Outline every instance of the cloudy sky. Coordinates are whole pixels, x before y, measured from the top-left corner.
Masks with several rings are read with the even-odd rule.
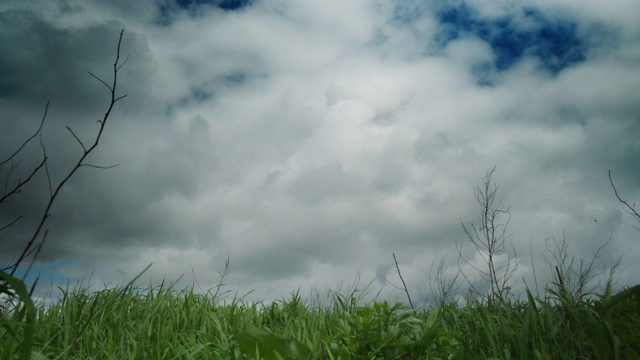
[[[83,167],[62,191],[48,221],[49,235],[32,271],[41,276],[41,287],[77,281],[112,284],[125,283],[152,262],[140,283],[180,280],[207,289],[216,284],[227,257],[231,260],[227,288],[265,301],[282,298],[299,288],[301,294],[343,288],[360,278],[360,288],[369,284],[385,298],[404,301],[393,259],[394,252],[415,302],[430,301],[429,272],[443,257],[445,273],[458,272],[457,243],[473,265],[482,263],[466,242],[460,222],[475,222],[480,211],[473,193],[489,169],[511,215],[508,232],[519,265],[512,288],[520,290],[536,276],[541,288],[549,271],[545,259],[546,238],[567,239],[571,256],[589,258],[610,239],[597,262],[597,271],[623,255],[620,285],[636,285],[640,262],[638,222],[621,208],[608,181],[609,169],[623,199],[640,202],[640,55],[640,3],[634,0],[598,1],[484,1],[288,0],[6,1],[0,2],[0,154],[3,160],[37,129],[46,105],[50,103],[43,134],[53,181],[59,181],[83,151],[66,126],[89,144],[110,101],[107,89],[87,73],[110,80],[119,31],[125,28],[121,54],[129,59],[119,73],[118,92],[128,97],[117,103],[90,164],[116,167],[106,170]],[[9,262],[24,245],[35,220],[42,213],[48,190],[43,172],[22,193],[0,206],[0,226],[23,214],[24,218],[1,234],[0,264]],[[10,179],[24,178],[42,153],[37,141],[26,148]],[[4,185],[9,168],[7,164],[0,174]]]

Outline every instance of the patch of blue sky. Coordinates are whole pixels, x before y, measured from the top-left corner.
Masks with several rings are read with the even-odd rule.
[[[221,86],[226,89],[242,87],[250,85],[256,83],[269,80],[270,78],[269,74],[263,71],[258,71],[243,69],[239,69],[237,70],[231,71],[217,78],[214,83],[216,87]],[[256,67],[260,67],[257,64]]]
[[[233,71],[217,77],[212,80],[195,85],[189,89],[189,93],[182,96],[171,104],[167,105],[165,112],[168,117],[174,110],[196,103],[212,102],[218,93],[229,91],[234,88],[239,88],[246,85],[252,81],[266,78],[266,75],[258,75],[238,70],[240,71]]]
[[[182,11],[186,11],[191,17],[198,17],[198,15],[202,13],[202,8],[217,8],[226,12],[229,11],[238,11],[250,6],[251,6],[254,0],[168,0],[159,3],[159,17],[156,22],[161,25],[167,26],[172,24],[175,13]]]
[[[440,46],[444,47],[451,41],[466,37],[477,37],[490,45],[495,55],[495,68],[499,71],[508,70],[525,57],[534,57],[539,60],[541,68],[551,73],[556,74],[568,67],[586,60],[588,48],[588,39],[583,39],[578,32],[578,25],[574,20],[567,18],[550,18],[534,8],[523,8],[521,14],[513,14],[495,18],[481,17],[478,11],[465,3],[452,7],[442,7],[434,12],[440,25],[440,29],[435,39]]]
[[[522,7],[500,16],[486,17],[472,5],[464,1],[451,1],[431,0],[433,1],[397,2],[392,23],[411,31],[415,37],[424,41],[424,55],[431,56],[444,55],[448,44],[456,40],[471,38],[480,39],[489,45],[494,54],[493,62],[473,65],[470,70],[480,85],[490,85],[492,77],[499,73],[510,69],[525,58],[533,58],[537,60],[540,68],[552,75],[556,75],[565,69],[585,61],[592,46],[600,42],[590,38],[596,33],[580,31],[580,23],[569,15],[561,16],[556,14],[550,16],[533,7]],[[425,17],[432,17],[436,22],[436,33],[431,32],[432,28],[418,26]]]
[[[213,97],[213,93],[210,91],[208,91],[203,88],[195,86],[191,88],[189,99],[199,103],[204,102],[209,100]]]
[[[43,264],[34,264],[28,272],[26,267],[18,269],[14,275],[17,278],[23,279],[28,288],[32,287],[37,279],[39,286],[45,286],[49,283],[56,284],[64,284],[68,279],[57,270],[74,265],[78,261],[76,260],[67,258],[55,261],[53,263]]]
[[[167,105],[165,109],[165,113],[167,116],[171,116],[175,110],[182,108],[195,103],[201,103],[211,101],[214,97],[214,92],[206,86],[192,86],[189,91],[189,93],[181,97],[175,101]]]
[[[239,72],[233,72],[228,74],[223,77],[223,82],[228,85],[241,85],[247,81],[249,76],[248,77],[247,73],[238,71]]]
[[[252,0],[177,0],[177,5],[184,9],[189,8],[193,6],[206,5],[217,7],[224,10],[228,11],[232,11],[239,10],[248,6],[254,1]]]

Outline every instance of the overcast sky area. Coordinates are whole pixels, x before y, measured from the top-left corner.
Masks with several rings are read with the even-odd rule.
[[[36,130],[50,101],[43,132],[52,180],[57,183],[83,151],[66,126],[89,144],[109,103],[109,91],[88,73],[110,80],[119,32],[123,28],[122,55],[129,58],[119,74],[118,93],[128,96],[116,104],[98,148],[87,162],[113,169],[81,168],[59,195],[47,224],[49,231],[45,245],[31,271],[40,275],[41,290],[89,279],[95,284],[124,284],[153,262],[138,284],[170,282],[184,275],[178,286],[196,283],[204,290],[215,287],[227,256],[231,260],[226,288],[253,300],[283,299],[298,288],[301,295],[343,288],[360,278],[360,288],[369,284],[387,300],[404,301],[392,254],[396,256],[414,302],[430,302],[429,272],[443,257],[445,274],[458,272],[458,244],[473,266],[482,266],[482,260],[466,242],[461,223],[476,222],[480,210],[473,191],[494,166],[493,180],[511,215],[507,230],[519,265],[511,288],[521,294],[526,282],[534,289],[534,270],[540,289],[550,274],[545,247],[551,237],[568,240],[570,257],[589,259],[610,239],[594,266],[598,273],[622,255],[619,285],[636,285],[640,267],[640,225],[618,203],[608,178],[609,169],[620,195],[631,203],[640,201],[640,4],[637,0],[443,1],[155,0],[139,1],[0,1],[0,158],[5,159]],[[25,218],[0,233],[0,264],[8,264],[24,246],[49,194],[42,172],[22,192],[0,207],[0,227],[22,214]],[[36,141],[26,148],[11,179],[25,178],[43,152]],[[478,279],[469,265],[463,267],[471,279]]]

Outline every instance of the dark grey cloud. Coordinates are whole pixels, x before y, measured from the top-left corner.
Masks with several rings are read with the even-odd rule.
[[[62,107],[69,108],[84,114],[95,105],[94,101],[103,95],[102,89],[96,87],[88,76],[78,76],[78,72],[86,73],[96,64],[99,69],[106,69],[112,60],[116,42],[113,35],[107,38],[108,30],[118,29],[117,24],[95,26],[80,32],[59,29],[32,12],[12,10],[1,12],[2,20],[2,82],[0,92],[5,99],[14,98],[16,102],[22,99],[31,101],[38,99],[41,106],[43,99],[49,99]],[[97,48],[93,51],[86,51],[96,43],[105,43],[104,47]],[[24,105],[30,106],[35,104],[28,103]]]
[[[7,156],[34,132],[43,116],[46,104],[50,104],[44,125],[42,140],[48,154],[51,182],[55,186],[83,152],[81,147],[68,130],[67,125],[87,145],[98,132],[97,119],[101,118],[108,106],[110,94],[107,88],[91,76],[90,72],[109,83],[112,78],[112,71],[119,31],[125,26],[117,21],[94,23],[82,28],[65,28],[36,12],[24,10],[0,10],[1,22],[0,39],[3,55],[0,59],[1,95],[4,131],[1,149],[3,156]],[[79,241],[105,243],[91,234],[95,231],[111,239],[104,230],[114,226],[108,214],[120,214],[111,201],[111,184],[105,181],[109,176],[87,174],[82,170],[60,193],[60,198],[53,209],[51,243],[70,246]],[[128,95],[127,99],[120,102],[109,120],[105,138],[114,134],[111,127],[120,128],[117,117],[125,111],[132,121],[139,121],[141,104],[149,104],[150,78],[155,66],[145,40],[134,33],[127,33],[122,46],[122,59],[128,58],[121,72],[118,93]],[[41,216],[49,194],[45,173],[41,171],[23,192],[14,197],[1,211],[4,223],[18,216],[26,217],[9,230],[5,246],[13,251],[23,246],[29,229],[33,229],[37,217]],[[11,179],[14,183],[25,176],[41,158],[42,152],[37,139],[12,163],[16,168]],[[88,159],[87,163],[102,166],[117,164],[118,160],[105,155],[98,149],[97,153]],[[58,246],[52,246],[50,252],[67,255],[66,251],[58,252]],[[118,138],[104,141],[108,146],[118,142]],[[43,254],[44,261],[52,257],[46,250]]]

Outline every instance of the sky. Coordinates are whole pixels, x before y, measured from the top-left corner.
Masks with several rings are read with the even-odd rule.
[[[482,267],[484,262],[465,237],[461,224],[477,224],[480,208],[473,192],[490,169],[499,197],[510,216],[498,217],[509,235],[506,250],[496,259],[499,266],[509,260],[518,264],[510,285],[515,296],[528,287],[540,292],[551,275],[553,241],[567,240],[569,258],[590,260],[603,245],[593,269],[600,274],[622,256],[617,286],[635,285],[640,268],[639,223],[618,203],[609,180],[609,170],[621,197],[631,204],[640,200],[640,32],[640,3],[634,0],[418,1],[356,0],[348,1],[272,0],[0,1],[0,158],[5,159],[37,129],[49,101],[42,139],[53,183],[59,182],[83,152],[67,126],[84,142],[90,143],[109,104],[109,91],[88,72],[110,82],[120,29],[125,29],[120,52],[127,60],[118,74],[118,94],[128,96],[115,104],[98,147],[86,162],[109,169],[82,167],[62,190],[48,218],[46,242],[30,272],[42,291],[75,283],[111,286],[126,283],[153,263],[137,282],[142,285],[177,281],[176,287],[195,285],[198,291],[216,288],[228,257],[230,262],[224,288],[253,302],[284,299],[297,290],[302,296],[363,289],[389,301],[406,301],[393,254],[414,302],[428,305],[434,297],[430,282],[441,259],[446,277],[462,271],[481,292],[488,288],[473,266]],[[45,173],[40,172],[22,192],[0,206],[0,226],[22,215],[21,221],[0,232],[0,264],[8,264],[24,246],[49,196]],[[8,185],[26,177],[43,153],[39,144],[33,141],[0,175]],[[457,294],[463,297],[470,285],[461,279]],[[469,262],[460,264],[460,252]]]

